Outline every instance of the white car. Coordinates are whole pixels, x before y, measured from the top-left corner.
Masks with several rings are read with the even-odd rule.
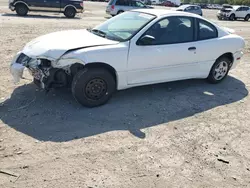
[[[70,86],[74,97],[81,104],[88,107],[92,107],[101,105],[107,102],[115,91],[143,85],[195,78],[203,78],[212,83],[220,83],[227,75],[229,70],[235,67],[243,55],[242,51],[245,45],[244,39],[237,35],[231,33],[224,29],[197,15],[185,12],[151,9],[143,9],[125,12],[108,20],[96,27],[90,30],[76,30],[55,32],[35,39],[27,44],[22,51],[18,53],[11,64],[11,71],[16,81],[21,77],[24,67],[27,67],[34,78],[34,82],[44,89],[48,89],[54,87],[63,87]]]
[[[219,20],[224,19],[234,20],[239,19],[245,19],[243,20],[248,21],[250,17],[250,7],[246,6],[230,6],[232,7],[227,6],[227,8],[222,8],[222,9],[218,11],[217,16]]]

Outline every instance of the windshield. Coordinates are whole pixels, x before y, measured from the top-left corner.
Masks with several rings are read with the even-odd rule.
[[[102,37],[117,41],[124,41],[128,40],[135,35],[138,31],[156,17],[154,16],[149,14],[137,12],[125,12],[112,18],[98,26],[92,29],[91,32]]]

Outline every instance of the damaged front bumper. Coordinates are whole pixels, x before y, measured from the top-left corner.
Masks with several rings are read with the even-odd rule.
[[[217,13],[217,18],[222,19],[229,19],[230,15],[225,13]]]
[[[46,59],[36,59],[32,58],[20,52],[13,58],[13,60],[10,67],[10,71],[14,79],[14,83],[18,83],[23,76],[23,72],[25,68],[27,68],[29,72],[33,77],[34,78],[34,82],[37,86],[46,90],[47,90],[53,87],[62,87],[67,85],[68,81],[67,75],[65,71],[63,69],[53,68],[51,65],[51,61]]]

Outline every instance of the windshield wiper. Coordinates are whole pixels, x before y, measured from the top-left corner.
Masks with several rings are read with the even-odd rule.
[[[100,30],[96,29],[93,29],[90,31],[98,35],[99,36],[103,37],[104,39],[106,37],[106,33]]]

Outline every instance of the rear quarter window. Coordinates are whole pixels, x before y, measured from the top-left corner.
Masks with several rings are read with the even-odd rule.
[[[218,32],[216,27],[210,23],[204,20],[199,19],[198,22],[198,40],[206,40],[216,38],[218,37]]]

